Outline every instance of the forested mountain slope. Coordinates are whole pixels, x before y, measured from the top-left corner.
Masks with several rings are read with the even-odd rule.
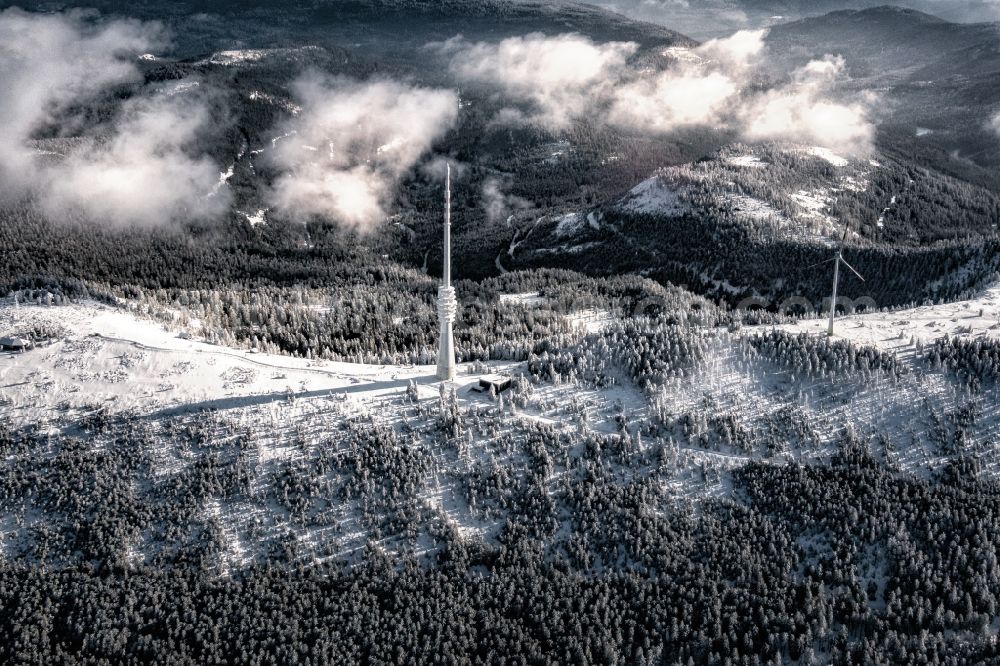
[[[855,84],[881,90],[882,104],[880,110],[885,125],[880,140],[886,145],[907,146],[907,150],[923,153],[923,161],[965,178],[990,179],[989,174],[980,172],[973,165],[994,167],[1000,159],[1000,145],[989,125],[1000,108],[1000,29],[996,23],[951,23],[920,12],[888,6],[869,9],[840,11],[770,28],[766,39],[775,57],[794,64],[828,53],[842,54]],[[963,165],[957,157],[972,161]]]
[[[795,295],[818,303],[829,291],[829,273],[823,265],[847,229],[848,257],[869,281],[845,280],[842,293],[854,297],[869,295],[882,307],[954,297],[1000,269],[996,256],[996,226],[1000,216],[1000,199],[990,191],[926,169],[915,169],[905,160],[886,154],[851,160],[827,151],[806,147],[795,149],[734,145],[695,163],[659,170],[615,204],[548,217],[515,232],[515,243],[499,256],[504,267],[540,266],[558,259],[575,268],[601,274],[632,271],[670,281],[735,304],[749,298],[773,304]]]

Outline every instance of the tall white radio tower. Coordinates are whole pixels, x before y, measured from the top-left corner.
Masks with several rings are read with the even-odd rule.
[[[437,369],[437,378],[443,381],[449,381],[454,379],[456,371],[456,366],[453,329],[457,311],[457,301],[454,289],[451,285],[451,268],[450,235],[451,211],[450,168],[448,164],[447,169],[445,194],[443,279],[438,291],[438,311],[440,326],[440,336]]]

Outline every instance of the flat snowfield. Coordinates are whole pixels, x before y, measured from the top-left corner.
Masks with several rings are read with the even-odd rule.
[[[93,303],[62,306],[0,306],[0,331],[21,330],[40,324],[61,329],[66,334],[23,354],[0,353],[0,412],[22,422],[45,420],[54,409],[104,403],[111,411],[136,410],[143,414],[166,409],[174,412],[254,406],[295,397],[336,397],[363,402],[388,394],[402,392],[411,380],[416,380],[422,394],[435,395],[438,389],[434,366],[371,365],[310,360],[223,347],[180,337],[155,321],[143,319],[127,311]],[[468,365],[461,365],[456,386],[459,390],[478,381],[478,376],[467,375]]]
[[[1000,338],[1000,284],[994,284],[975,299],[939,305],[923,306],[904,310],[837,316],[835,323],[835,332],[837,336],[862,344],[876,346],[886,351],[897,350],[919,341],[927,343],[944,336]],[[791,331],[819,333],[827,331],[828,317],[803,320],[796,324],[779,327]]]

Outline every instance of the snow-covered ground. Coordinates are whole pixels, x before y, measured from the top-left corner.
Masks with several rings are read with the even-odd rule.
[[[235,49],[219,51],[212,54],[205,62],[217,65],[227,66],[257,62],[272,57],[295,58],[299,53],[318,49],[313,45],[294,48]]]
[[[741,155],[728,157],[724,160],[727,164],[740,167],[759,168],[767,167],[767,163],[763,161],[758,157],[751,154]]]
[[[261,226],[267,224],[266,214],[269,209],[265,208],[263,209],[259,209],[253,214],[242,212],[241,213],[247,220],[251,227]]]
[[[696,64],[704,62],[704,58],[695,52],[691,48],[685,47],[675,47],[665,48],[661,53],[664,56],[682,62]]]
[[[47,420],[53,413],[83,405],[104,404],[114,411],[172,412],[251,407],[294,398],[331,397],[360,404],[402,394],[413,379],[423,396],[437,396],[438,387],[432,366],[396,365],[371,365],[315,360],[259,353],[205,343],[167,330],[161,323],[139,317],[126,310],[94,303],[59,306],[16,306],[9,302],[0,305],[0,334],[42,325],[66,331],[64,336],[23,354],[0,354],[0,414],[21,422]],[[928,343],[944,335],[1000,338],[1000,283],[971,300],[902,310],[844,315],[836,319],[837,336],[911,357],[917,343]],[[586,310],[570,316],[571,323],[588,333],[601,330],[614,321],[610,312]],[[535,307],[545,302],[541,294],[531,293],[501,295],[500,302],[513,307]],[[781,326],[790,331],[823,334],[828,324],[824,316]],[[479,379],[471,364],[461,364],[456,385],[460,393]],[[492,363],[490,370],[507,371],[518,364]],[[759,328],[747,327],[742,334],[753,334]],[[706,381],[717,381],[712,373],[706,373]]]
[[[692,210],[691,201],[701,201],[706,195],[701,185],[708,183],[713,192],[711,196],[740,219],[769,225],[776,236],[800,240],[804,242],[828,244],[839,237],[842,223],[831,214],[831,205],[839,194],[846,191],[863,192],[869,188],[871,170],[880,166],[876,161],[851,160],[828,149],[816,146],[794,146],[780,148],[785,152],[816,157],[838,168],[822,185],[813,182],[807,187],[788,188],[788,199],[777,200],[755,193],[758,177],[769,178],[771,169],[780,168],[744,147],[731,146],[719,154],[718,161],[705,166],[701,163],[691,163],[662,169],[637,185],[615,205],[625,212],[676,217]],[[725,167],[720,173],[718,165]]]
[[[806,153],[824,160],[836,167],[844,167],[849,164],[849,160],[835,153],[831,150],[823,147],[814,146],[804,149]]]
[[[680,215],[689,210],[689,206],[680,199],[681,192],[667,184],[658,176],[652,176],[632,189],[618,205],[628,212],[645,214]]]
[[[501,294],[499,297],[499,303],[506,305],[518,305],[527,307],[531,307],[541,305],[545,303],[546,299],[537,292],[524,292],[526,293],[508,294]]]
[[[210,435],[219,447],[239,439],[253,443],[248,454],[255,486],[250,494],[235,500],[207,499],[201,517],[216,526],[224,544],[219,565],[222,575],[261,556],[275,537],[291,533],[307,557],[350,557],[373,539],[372,526],[362,519],[359,507],[349,502],[331,503],[329,527],[301,526],[271,500],[274,480],[282,468],[313,456],[320,447],[331,455],[344,455],[334,434],[347,428],[395,430],[402,446],[424,446],[434,466],[420,498],[420,505],[466,537],[491,539],[504,523],[503,516],[491,518],[470,507],[464,498],[464,479],[471,465],[502,465],[521,475],[526,461],[509,436],[538,426],[572,434],[582,427],[596,433],[616,433],[618,414],[632,414],[632,420],[645,418],[644,399],[635,387],[619,386],[597,389],[574,385],[544,384],[532,387],[529,399],[516,409],[470,389],[484,373],[521,374],[523,363],[460,364],[457,380],[451,384],[469,431],[458,459],[453,448],[427,436],[436,431],[442,383],[434,377],[434,366],[371,365],[312,361],[217,346],[180,336],[126,310],[93,303],[58,306],[19,306],[5,302],[0,305],[0,332],[43,326],[60,329],[59,338],[27,352],[0,354],[0,421],[12,428],[30,426],[53,432],[72,427],[100,407],[110,415],[133,414],[158,441],[152,457],[151,479],[167,479],[184,471],[196,457],[177,442],[176,431],[191,424]],[[29,540],[34,523],[19,513],[0,511],[0,554],[10,542]],[[504,428],[479,427],[477,413],[495,412],[504,409]],[[594,312],[581,314],[580,325],[592,331],[610,321],[610,314]],[[139,562],[156,552],[158,544],[136,543],[129,546],[130,561]],[[539,295],[522,293],[504,301],[512,307],[532,307]],[[436,542],[422,534],[417,551],[432,552]],[[388,549],[404,547],[385,536],[378,543]]]
[[[0,307],[0,332],[40,324],[67,329],[67,336],[22,354],[0,354],[0,414],[14,417],[18,421],[44,421],[57,410],[102,402],[114,411],[135,410],[142,412],[237,408],[285,400],[289,397],[343,396],[352,401],[367,401],[383,395],[402,392],[412,378],[430,395],[437,395],[433,366],[385,366],[309,360],[222,347],[178,336],[158,323],[136,317],[129,312],[97,304],[78,304],[57,307],[5,305]],[[469,366],[461,366],[457,386],[474,383],[477,377],[465,375]]]
[[[593,211],[586,214],[580,213],[568,213],[563,215],[559,218],[555,229],[555,233],[558,238],[563,238],[575,235],[586,227],[596,230],[600,228],[600,221],[597,215]],[[531,229],[528,234],[519,239],[516,234],[507,253],[513,258],[513,253],[518,245],[530,235]]]
[[[776,209],[766,202],[750,196],[738,194],[724,194],[721,198],[729,204],[734,212],[742,217],[762,221],[769,221],[780,227],[788,226],[792,223],[784,213]]]
[[[624,477],[645,474],[642,460],[656,460],[665,510],[671,502],[690,502],[697,512],[703,499],[731,493],[731,471],[753,459],[778,464],[797,459],[825,458],[837,450],[840,433],[848,423],[883,456],[879,435],[885,434],[895,443],[890,461],[907,473],[924,474],[940,468],[949,459],[933,445],[934,415],[946,415],[977,399],[980,409],[969,441],[980,449],[985,470],[1000,476],[1000,453],[988,446],[1000,433],[1000,409],[990,395],[972,396],[943,372],[912,372],[897,380],[879,376],[866,380],[801,377],[768,359],[747,357],[741,351],[741,337],[767,329],[748,327],[737,333],[713,331],[706,358],[650,396],[624,378],[615,385],[598,388],[579,381],[533,383],[515,404],[468,390],[485,372],[523,373],[523,363],[462,364],[454,387],[466,428],[458,454],[453,445],[431,437],[441,397],[433,366],[371,365],[314,361],[227,348],[185,338],[124,309],[89,303],[60,306],[0,306],[0,334],[41,324],[63,329],[60,338],[26,353],[0,355],[0,419],[54,430],[101,405],[110,413],[126,411],[140,415],[154,433],[163,433],[163,449],[154,455],[153,475],[168,479],[194,459],[171,442],[170,433],[190,422],[208,428],[223,442],[238,436],[254,443],[249,455],[255,484],[270,484],[279,470],[322,449],[340,456],[335,432],[347,428],[391,428],[403,447],[424,447],[434,464],[419,494],[420,507],[470,539],[492,539],[506,520],[502,513],[492,516],[466,502],[464,480],[471,469],[499,467],[521,475],[527,463],[518,443],[534,428],[550,429],[565,441],[566,457],[584,432],[609,435],[625,431],[639,452],[637,467],[618,470]],[[283,509],[271,505],[269,488],[255,486],[252,494],[234,501],[209,498],[203,508],[204,519],[217,524],[224,544],[219,563],[222,574],[255,559],[273,536],[291,532],[304,552],[317,559],[359,552],[373,537],[356,504],[331,502],[329,527],[297,526]],[[1000,337],[1000,284],[969,301],[893,312],[838,317],[837,334],[861,344],[872,344],[895,354],[912,369],[922,368],[911,339],[928,341],[945,334]],[[570,317],[582,332],[594,333],[613,323],[613,314],[594,309]],[[716,443],[719,418],[750,435],[747,451]],[[801,429],[777,450],[762,449],[758,442],[788,422]],[[545,300],[539,293],[502,295],[501,302],[513,308],[537,307]],[[0,515],[0,551],[4,533],[20,539],[32,527],[14,525],[10,516]],[[681,424],[658,440],[637,433],[656,421]],[[558,453],[545,486],[555,493],[567,466]],[[817,318],[784,327],[822,335],[826,320]],[[416,539],[418,552],[433,552],[434,540],[422,533]],[[138,542],[130,552],[137,561],[155,546]],[[390,549],[403,546],[384,536],[378,545]],[[417,386],[418,403],[407,393],[412,381]]]
[[[253,90],[249,95],[250,101],[258,101],[277,106],[289,112],[293,115],[298,115],[303,108],[287,99],[279,98],[264,92]]]
[[[862,313],[838,316],[835,322],[835,331],[838,336],[863,344],[873,345],[886,350],[898,350],[918,341],[926,343],[943,336],[952,336],[1000,338],[1000,284],[995,284],[974,299],[945,304],[922,306],[910,309],[887,312]],[[793,331],[826,332],[829,320],[824,317],[805,320],[782,327]]]

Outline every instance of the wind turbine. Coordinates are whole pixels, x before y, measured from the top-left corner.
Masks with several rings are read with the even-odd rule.
[[[848,224],[845,222],[843,235],[836,254],[835,258],[822,263],[834,262],[833,286],[830,306],[828,332],[828,336],[834,336],[834,322],[836,311],[839,276],[839,268],[841,263],[858,277],[863,283],[865,280],[858,271],[853,268],[842,256],[848,230]]]

